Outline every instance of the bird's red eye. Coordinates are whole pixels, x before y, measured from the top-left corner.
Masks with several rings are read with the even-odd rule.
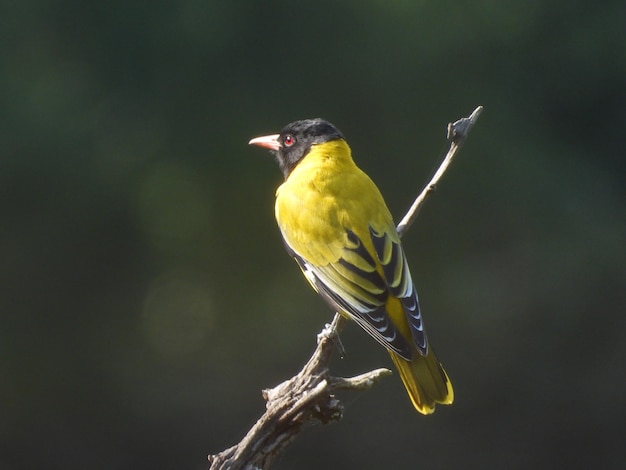
[[[288,147],[292,146],[295,142],[295,138],[291,135],[288,135],[284,137],[283,141],[285,146]]]

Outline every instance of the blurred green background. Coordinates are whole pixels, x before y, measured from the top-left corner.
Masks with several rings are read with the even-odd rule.
[[[316,334],[333,315],[311,290],[285,252],[273,218],[273,194],[282,177],[268,152],[246,146],[251,137],[276,132],[292,120],[321,116],[336,124],[348,138],[358,163],[377,182],[398,221],[434,170],[446,148],[445,126],[483,104],[485,110],[462,152],[404,240],[432,342],[453,381],[457,401],[426,418],[415,413],[396,374],[364,394],[346,394],[343,422],[307,430],[274,466],[279,469],[400,468],[621,468],[626,458],[626,170],[626,67],[625,2],[401,1],[364,0],[311,2],[207,0],[104,2],[24,0],[0,5],[0,291],[0,469],[204,469],[207,455],[237,443],[265,408],[260,391],[296,373],[313,350]],[[342,334],[348,356],[332,364],[336,375],[352,375],[391,364],[386,353],[353,324]]]

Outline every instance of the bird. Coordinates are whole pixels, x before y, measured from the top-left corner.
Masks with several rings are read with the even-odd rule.
[[[248,144],[266,148],[274,155],[285,179],[276,191],[275,215],[287,252],[293,257],[313,289],[336,311],[354,321],[388,351],[415,409],[425,415],[433,413],[437,404],[452,404],[454,397],[451,382],[428,341],[416,292],[403,249],[390,212],[380,191],[370,177],[357,166],[352,157],[351,149],[341,131],[323,118],[297,120],[287,125],[277,134],[253,138]]]

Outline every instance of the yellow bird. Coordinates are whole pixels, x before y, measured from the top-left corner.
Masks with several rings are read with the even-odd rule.
[[[284,183],[276,191],[275,215],[288,252],[296,261],[313,288],[337,311],[356,322],[388,351],[415,407],[422,414],[432,414],[436,403],[449,404],[453,403],[453,390],[449,379],[430,346],[425,333],[417,296],[406,259],[392,217],[380,192],[372,181],[353,161],[350,148],[341,132],[333,125],[323,119],[300,120],[289,124],[278,134],[254,138],[248,143],[270,149],[276,158],[285,178]]]

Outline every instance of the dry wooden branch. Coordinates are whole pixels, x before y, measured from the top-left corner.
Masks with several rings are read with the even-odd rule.
[[[405,216],[397,226],[397,232],[401,238],[416,218],[427,197],[435,191],[436,186],[447,169],[458,151],[465,141],[469,132],[482,112],[483,107],[479,106],[474,110],[470,116],[448,124],[447,133],[447,138],[451,142],[450,147],[440,166],[429,182],[415,200],[413,204]]]
[[[319,423],[325,424],[340,420],[343,414],[343,406],[334,393],[338,390],[367,390],[383,377],[392,374],[389,369],[376,369],[351,378],[331,377],[329,369],[329,364],[334,348],[343,351],[338,335],[347,320],[337,312],[332,322],[318,336],[318,343],[314,353],[307,363],[297,375],[273,388],[262,391],[266,402],[266,411],[240,442],[234,446],[214,455],[209,455],[210,470],[224,469],[238,470],[268,469],[275,457],[306,427]],[[465,140],[469,131],[475,123],[483,108],[479,105],[471,115],[448,125],[448,138],[451,142],[449,150],[438,170],[417,198],[408,212],[397,227],[400,236],[404,235],[417,216],[426,198],[431,194]]]
[[[387,369],[377,369],[352,378],[336,378],[330,376],[329,363],[337,338],[337,326],[342,320],[336,319],[318,335],[318,344],[314,353],[302,370],[295,376],[272,389],[262,391],[267,404],[265,413],[250,430],[240,443],[216,455],[210,456],[211,469],[267,469],[272,461],[306,426],[317,422],[326,424],[341,419],[343,412],[343,404],[334,396],[335,390],[367,390],[379,379],[392,373]]]

